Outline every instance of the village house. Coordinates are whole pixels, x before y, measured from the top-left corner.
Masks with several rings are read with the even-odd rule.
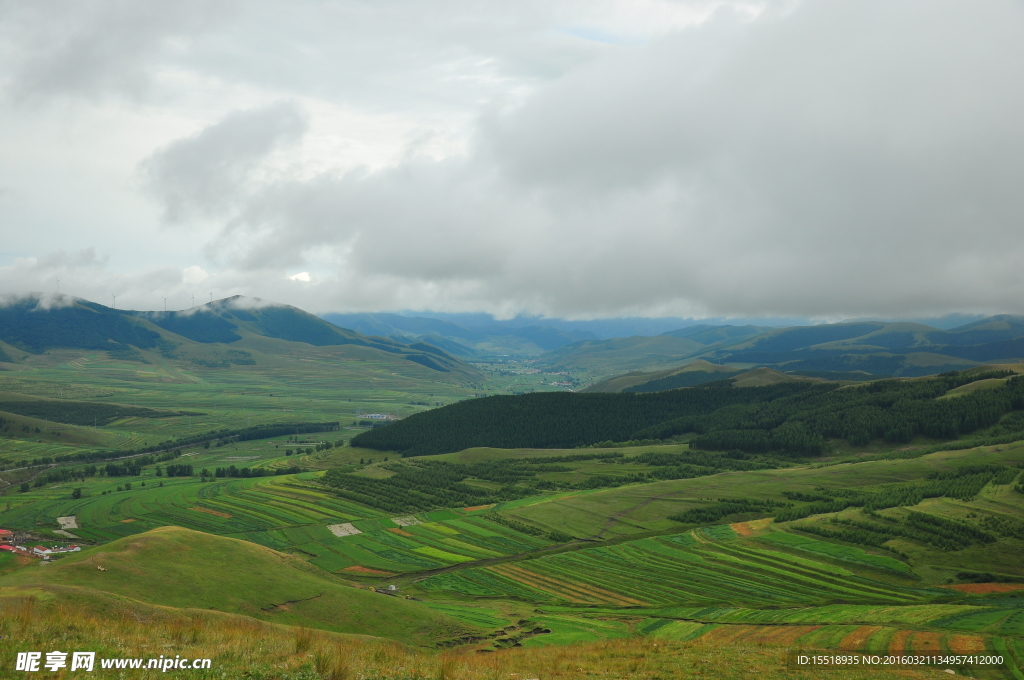
[[[0,544],[8,544],[13,543],[14,538],[14,534],[12,531],[4,529],[0,529]]]
[[[43,556],[48,556],[57,554],[61,554],[80,551],[80,547],[75,545],[67,546],[61,546],[53,548],[50,548],[40,545],[33,547],[32,551],[37,554]]]

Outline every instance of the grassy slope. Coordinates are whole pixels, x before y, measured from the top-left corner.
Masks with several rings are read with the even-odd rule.
[[[0,586],[69,585],[99,590],[159,605],[237,613],[277,623],[312,626],[338,632],[367,634],[422,645],[472,632],[472,628],[417,603],[357,589],[314,568],[297,559],[247,542],[168,526],[91,549],[42,568],[29,568],[0,579]]]
[[[149,351],[139,353],[150,363],[113,360],[103,352],[56,350],[26,358],[16,371],[0,373],[0,390],[22,395],[129,404],[147,408],[198,411],[205,415],[164,418],[131,418],[83,432],[66,428],[60,437],[45,433],[22,433],[20,423],[0,438],[0,464],[69,452],[69,443],[102,448],[129,448],[216,429],[285,421],[342,421],[347,427],[363,413],[382,412],[402,416],[427,409],[422,403],[447,404],[476,394],[475,378],[434,371],[407,360],[374,349],[356,346],[316,347],[253,336],[244,338],[228,348],[250,352],[255,364],[211,369],[190,360],[217,361],[224,346],[195,345],[180,359],[170,359]],[[43,429],[44,421],[24,423]]]
[[[277,626],[239,616],[147,606],[131,600],[65,587],[0,592],[0,628],[6,645],[13,649],[39,649],[39,642],[59,636],[61,649],[97,651],[97,659],[175,657],[213,659],[211,670],[184,670],[184,676],[201,680],[244,677],[253,680],[337,680],[353,678],[443,678],[447,680],[479,680],[483,678],[540,678],[563,680],[590,677],[613,679],[688,677],[781,679],[796,678],[811,680],[821,675],[812,671],[791,671],[780,661],[778,650],[748,642],[721,644],[682,641],[666,636],[644,640],[629,636],[631,629],[620,624],[555,615],[534,617],[539,623],[570,622],[575,626],[561,634],[562,642],[577,642],[572,647],[530,645],[535,638],[526,639],[526,647],[504,649],[488,654],[474,653],[474,648],[445,653],[402,646],[391,641]],[[828,673],[838,680],[930,679],[948,677],[935,668],[910,671],[842,669]],[[168,675],[156,670],[140,670],[117,676],[150,680]],[[595,639],[591,631],[614,629],[617,634],[596,643],[578,642]]]
[[[906,481],[923,477],[930,471],[948,469],[964,464],[1024,462],[1024,442],[1009,445],[961,451],[944,451],[908,460],[886,460],[826,466],[806,466],[745,472],[729,472],[701,478],[668,481],[539,499],[534,503],[508,510],[508,515],[548,529],[562,531],[580,537],[603,537],[669,530],[676,524],[666,517],[719,497],[778,498],[782,490],[810,492],[818,485],[847,488]]]
[[[550,352],[542,357],[541,363],[560,369],[582,370],[599,379],[629,371],[645,370],[654,371],[668,369],[686,359],[704,352],[708,347],[692,340],[667,336],[640,336],[578,343]]]
[[[646,372],[642,371],[634,371],[618,376],[604,380],[581,391],[590,392],[620,392],[625,388],[691,371],[716,372],[732,372],[738,369],[733,366],[714,364],[703,359],[699,359],[680,366],[661,371]]]
[[[784,382],[828,382],[823,379],[792,375],[786,374],[770,368],[759,368],[737,376],[731,380],[735,387],[755,387],[772,385]]]

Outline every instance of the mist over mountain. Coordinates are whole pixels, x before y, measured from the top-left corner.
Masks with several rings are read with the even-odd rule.
[[[157,350],[169,354],[173,347],[188,343],[233,345],[248,335],[317,346],[357,345],[381,351],[441,372],[466,369],[462,362],[436,346],[420,343],[409,344],[383,337],[367,335],[337,326],[295,307],[239,296],[214,301],[185,310],[160,312],[121,310],[67,295],[34,296],[10,299],[0,307],[0,342],[15,350],[36,354],[52,349],[80,349],[108,351],[125,359],[138,356],[137,350]],[[11,353],[0,344],[0,360],[12,360]]]

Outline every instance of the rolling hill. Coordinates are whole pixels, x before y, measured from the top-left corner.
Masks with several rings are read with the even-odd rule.
[[[714,358],[733,363],[771,366],[787,372],[818,373],[861,371],[877,375],[908,376],[926,375],[988,363],[1014,363],[1024,357],[1024,317],[998,315],[945,331],[917,323],[862,322],[791,328],[774,330],[736,346],[714,352]]]
[[[404,455],[428,455],[453,452],[472,447],[521,448],[569,448],[611,441],[662,440],[679,435],[696,435],[690,442],[691,448],[752,453],[777,452],[781,455],[815,456],[824,451],[826,439],[846,440],[851,446],[863,446],[876,439],[898,444],[922,435],[933,440],[947,440],[995,425],[1011,411],[1024,408],[1024,376],[1015,376],[1014,370],[971,371],[912,381],[887,380],[843,388],[840,383],[809,379],[797,380],[771,369],[758,369],[741,378],[682,389],[633,393],[545,393],[475,399],[416,414],[396,423],[358,435],[351,441],[355,446],[400,452]],[[940,399],[950,391],[982,380],[1010,378],[987,389],[968,391],[954,399]]]
[[[37,355],[48,350],[69,348],[108,351],[111,356],[129,360],[139,356],[139,350],[157,351],[172,359],[178,351],[186,353],[197,346],[224,346],[216,361],[222,364],[246,363],[245,353],[229,349],[247,338],[260,338],[323,347],[347,345],[375,350],[403,361],[411,361],[434,371],[479,377],[474,369],[441,349],[426,343],[407,344],[383,337],[372,337],[339,327],[294,307],[238,296],[215,301],[185,311],[149,312],[118,310],[69,296],[34,296],[15,301],[0,308],[0,341],[12,348],[6,358],[21,351]]]
[[[636,370],[665,370],[685,360],[709,352],[709,347],[695,340],[670,336],[634,336],[634,337],[584,341],[565,346],[541,356],[538,363],[555,371],[579,371],[599,379],[608,376]]]
[[[697,360],[676,368],[658,372],[632,372],[603,381],[587,388],[583,392],[657,392],[706,384],[726,380],[735,387],[754,387],[771,385],[783,382],[824,381],[824,378],[785,373],[771,368],[763,367],[749,370],[721,364],[713,364],[704,360]]]
[[[667,370],[650,372],[634,371],[599,382],[581,391],[584,392],[607,392],[638,391],[647,392],[688,387],[733,377],[746,371],[732,366],[714,364],[705,360],[700,359]]]
[[[69,556],[44,569],[28,569],[0,578],[0,587],[40,585],[75,586],[114,594],[167,607],[213,610],[289,625],[304,625],[342,633],[355,633],[389,638],[416,645],[431,645],[441,640],[482,632],[417,603],[356,588],[294,557],[248,542],[175,527],[165,527],[119,540]]]
[[[601,382],[628,372],[662,373],[648,380],[665,378],[682,371],[681,363],[703,358],[711,363],[732,365],[734,372],[764,365],[785,372],[834,379],[863,379],[864,375],[914,377],[964,369],[983,364],[1020,362],[1024,357],[1024,317],[998,315],[946,330],[918,323],[873,321],[802,326],[775,329],[755,326],[694,326],[651,337],[645,336],[581,342],[559,348],[540,357],[539,364],[557,370],[583,371]],[[679,387],[695,376],[676,379]]]
[[[534,356],[575,342],[598,338],[595,334],[582,330],[557,328],[540,322],[523,325],[486,319],[471,319],[473,323],[456,323],[442,319],[385,313],[364,313],[342,314],[333,313],[322,316],[326,321],[367,334],[385,336],[405,342],[417,340],[434,345],[458,356],[478,356],[482,358],[497,354],[514,354]]]

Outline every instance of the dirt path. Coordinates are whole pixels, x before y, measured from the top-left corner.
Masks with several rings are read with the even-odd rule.
[[[601,532],[595,535],[594,538],[602,540],[614,524],[620,521],[620,518],[629,513],[642,509],[654,501],[663,499],[674,494],[669,493],[648,498],[639,504],[614,514],[609,517]],[[649,529],[637,523],[629,523],[646,531]]]

